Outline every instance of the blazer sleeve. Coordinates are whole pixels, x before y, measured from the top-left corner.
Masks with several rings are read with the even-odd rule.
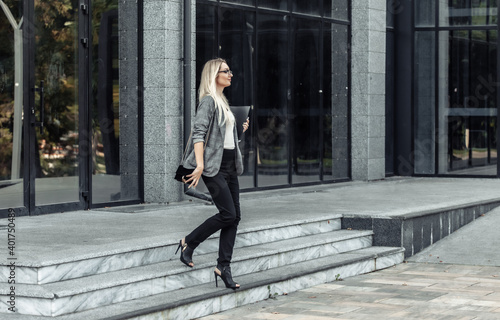
[[[208,132],[211,119],[214,115],[215,105],[213,98],[209,96],[205,96],[201,100],[196,113],[195,118],[193,125],[193,131],[192,138],[193,144],[200,142],[204,142],[207,132]]]

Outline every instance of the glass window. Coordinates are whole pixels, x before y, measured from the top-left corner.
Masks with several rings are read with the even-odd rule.
[[[340,20],[345,20],[346,22],[349,18],[348,11],[349,1],[347,0],[323,0],[323,6],[324,16],[327,17]]]
[[[205,62],[218,56],[217,43],[215,29],[215,7],[211,5],[206,5],[198,4],[196,10],[196,74],[198,75],[196,78],[196,88],[199,89],[200,76]],[[198,97],[196,95],[196,102]]]
[[[222,0],[222,2],[227,2],[237,4],[250,5],[254,6],[255,4],[255,0]]]
[[[480,25],[497,24],[497,6],[496,1],[484,0],[462,1],[464,0],[452,0],[454,1],[440,2],[440,22],[443,25]]]
[[[313,15],[320,15],[320,0],[310,0],[306,1],[300,0],[293,0],[292,3],[292,8],[293,12],[308,14]]]
[[[253,98],[254,68],[255,36],[255,13],[232,9],[221,8],[222,16],[220,38],[220,56],[226,59],[230,68],[233,72],[232,85],[224,90],[231,106],[254,106]],[[240,178],[240,186],[243,188],[255,188],[253,176],[255,171],[255,154],[252,142],[252,127],[251,127],[243,136],[240,145],[244,163],[244,173]],[[252,113],[248,116],[252,117]]]
[[[264,8],[274,9],[281,10],[288,10],[288,0],[258,0],[258,6]]]
[[[497,77],[496,73],[497,63],[497,32],[482,30],[440,31],[440,61],[450,61],[440,66],[439,105],[439,123],[441,135],[439,152],[440,158],[439,172],[445,174],[490,175],[496,175],[497,152],[496,145],[497,90],[496,85]]]
[[[498,10],[497,1],[490,1],[489,6],[489,24],[495,24],[495,26],[498,22]]]
[[[288,89],[288,25],[286,16],[270,14],[260,14],[257,23],[257,49],[256,92],[256,114],[253,118],[256,123],[254,125],[257,151],[258,187],[288,184],[288,124],[287,111],[289,90]]]
[[[23,159],[22,155],[23,145],[23,123],[22,119],[23,107],[23,97],[22,48],[23,44],[21,27],[19,23],[22,10],[22,1],[9,1],[0,13],[0,54],[0,209],[20,207],[24,205],[23,200]],[[13,18],[9,22],[8,17]]]
[[[224,91],[232,105],[253,105],[252,97],[253,67],[253,55],[255,47],[254,39],[255,21],[255,14],[252,12],[247,12],[239,10],[223,8],[221,9],[222,15],[220,37],[220,56],[227,60],[230,67],[234,75],[231,86]]]
[[[294,19],[292,32],[293,36],[293,94],[292,115],[293,119],[291,132],[293,147],[292,161],[293,183],[299,183],[319,180],[320,160],[320,127],[320,121],[321,107],[319,103],[320,88],[319,84],[320,76],[320,68],[319,63],[320,59],[319,48],[320,23],[315,21],[300,19]]]
[[[435,26],[435,0],[420,0],[415,2],[415,23],[417,27]],[[393,2],[396,6],[398,2],[394,0],[390,0],[389,3]]]
[[[205,63],[209,60],[219,56],[229,58],[219,54],[218,45],[216,38],[216,22],[215,7],[212,5],[208,5],[198,4],[196,12],[196,75],[197,73],[196,82],[196,89],[198,90],[200,82],[200,76]],[[197,187],[200,192],[209,192],[202,180]],[[196,91],[196,99],[192,106],[194,114],[198,100],[198,91]],[[223,92],[227,95],[228,89]],[[232,67],[229,61],[228,62],[230,67]],[[224,47],[226,48],[226,43],[224,43]]]
[[[349,26],[326,23],[317,18],[308,19],[305,15],[291,18],[289,13],[275,11],[287,9],[287,3],[293,4],[297,13],[319,15],[324,3],[316,1],[273,1],[259,0],[257,6],[267,9],[257,11],[219,5],[200,4],[197,8],[197,74],[199,75],[204,62],[216,55],[226,59],[234,74],[233,83],[225,92],[232,106],[254,105],[251,114],[252,127],[245,136],[242,149],[245,163],[245,171],[240,181],[243,188],[277,186],[350,178],[349,95]],[[329,13],[346,11],[337,17],[347,18],[348,1],[329,2]],[[218,12],[217,20],[212,12]]]
[[[414,120],[415,128],[414,163],[414,172],[417,174],[430,174],[434,173],[435,162],[435,150],[434,146],[435,142],[435,120],[434,122],[435,113],[435,32],[419,31],[415,33],[415,50],[414,73],[415,85],[414,92],[414,103],[415,109]]]
[[[35,38],[34,51],[34,78],[36,89],[34,97],[34,106],[40,106],[39,111],[35,111],[36,118],[43,122],[43,130],[35,130],[35,150],[33,166],[36,170],[35,187],[35,206],[67,202],[77,202],[79,198],[79,158],[80,154],[79,143],[79,137],[80,131],[78,118],[80,110],[78,86],[79,82],[78,45],[79,41],[77,29],[78,16],[77,3],[71,3],[55,11],[58,2],[48,2],[34,1],[35,8],[34,25]],[[47,19],[51,20],[53,24],[47,24]]]
[[[137,6],[136,2],[100,1],[95,1],[93,5],[92,27],[93,39],[93,60],[94,66],[92,75],[93,105],[92,122],[92,199],[93,203],[103,203],[121,200],[134,200],[140,198],[139,190],[138,123],[138,81],[137,74],[138,64],[137,27]],[[132,17],[129,19],[119,19],[119,16]]]

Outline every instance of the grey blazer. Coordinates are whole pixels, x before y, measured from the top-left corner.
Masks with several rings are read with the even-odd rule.
[[[203,175],[210,177],[215,176],[219,171],[222,160],[224,145],[224,141],[226,125],[219,126],[219,117],[218,112],[214,113],[215,107],[215,102],[211,96],[205,96],[201,100],[196,113],[193,125],[191,141],[187,147],[186,154],[183,162],[183,166],[192,170],[197,167],[194,151],[194,143],[200,142],[204,142],[212,116],[216,116],[210,129],[210,135],[208,139],[204,153],[204,168]],[[243,165],[241,153],[238,143],[238,138],[236,126],[241,124],[235,124],[233,136],[235,140],[236,156],[236,170],[238,175],[243,174]]]

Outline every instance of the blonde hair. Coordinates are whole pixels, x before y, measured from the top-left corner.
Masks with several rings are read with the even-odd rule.
[[[216,109],[219,115],[219,125],[223,125],[227,120],[234,123],[234,116],[229,107],[229,104],[227,99],[223,93],[219,94],[217,91],[216,79],[219,74],[220,68],[222,64],[227,62],[225,60],[220,58],[216,58],[208,61],[205,64],[201,74],[201,78],[199,90],[199,101],[201,102],[202,98],[206,96],[211,96],[214,100]]]

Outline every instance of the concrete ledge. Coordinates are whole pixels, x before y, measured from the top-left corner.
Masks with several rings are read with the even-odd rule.
[[[373,246],[396,246],[405,248],[405,258],[412,256],[471,222],[482,215],[492,210],[500,205],[500,198],[487,201],[479,201],[468,204],[452,206],[438,209],[413,212],[397,216],[381,217],[354,215],[344,215],[342,222],[342,229],[365,230],[374,230]]]

